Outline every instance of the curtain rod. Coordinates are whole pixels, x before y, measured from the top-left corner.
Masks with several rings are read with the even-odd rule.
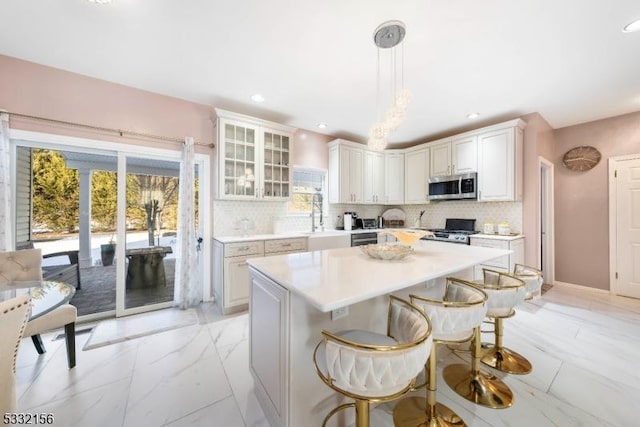
[[[0,110],[0,112],[9,114],[9,116],[13,116],[30,119],[49,122],[59,124],[75,127],[101,131],[115,133],[122,137],[127,136],[146,137],[144,138],[154,139],[166,142],[184,143],[184,139],[173,137],[163,136],[139,132],[133,131],[110,128],[96,126],[70,122],[36,116],[18,113],[14,113],[4,110]],[[216,144],[210,143],[195,142],[195,145],[207,146],[213,149]]]

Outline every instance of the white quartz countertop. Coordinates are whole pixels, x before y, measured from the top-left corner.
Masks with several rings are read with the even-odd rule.
[[[524,238],[525,236],[521,234],[513,235],[506,235],[490,234],[479,233],[469,236],[472,238],[479,238],[486,239],[499,240],[510,241]]]
[[[294,232],[282,234],[259,234],[244,236],[215,236],[214,239],[222,243],[231,243],[264,240],[282,239],[291,238],[299,238],[306,237],[311,238],[334,235],[355,234],[375,232],[376,233],[381,231],[384,229],[370,229],[344,230],[327,229],[327,230],[313,233],[309,232]]]
[[[323,312],[327,312],[386,294],[433,279],[451,274],[498,257],[509,254],[513,251],[431,241],[419,241],[414,247],[415,252],[404,259],[393,261],[385,261],[373,259],[364,254],[359,247],[344,248],[249,259],[248,264],[290,291],[299,295],[310,304]]]

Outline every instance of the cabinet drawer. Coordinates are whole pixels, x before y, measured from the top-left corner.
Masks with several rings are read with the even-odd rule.
[[[265,254],[268,254],[282,252],[287,252],[306,251],[307,245],[307,238],[292,238],[290,239],[283,239],[269,240],[265,241]]]
[[[262,241],[248,241],[250,242],[245,242],[229,243],[224,245],[224,258],[230,257],[252,255],[257,255],[262,256],[263,254],[264,246]]]
[[[509,250],[509,242],[507,241],[486,239],[476,238],[472,238],[471,244],[474,246],[478,246],[483,247]],[[509,269],[509,255],[505,255],[500,257],[484,262],[483,266],[492,267],[496,267],[499,269]]]
[[[503,240],[488,239],[478,238],[471,237],[471,245],[475,246],[479,246],[491,248],[504,249],[509,249],[509,241]]]

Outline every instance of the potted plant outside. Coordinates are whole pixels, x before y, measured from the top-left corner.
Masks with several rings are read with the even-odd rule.
[[[109,266],[113,264],[113,260],[115,255],[116,244],[112,236],[108,243],[104,244],[101,244],[101,258],[103,266]]]

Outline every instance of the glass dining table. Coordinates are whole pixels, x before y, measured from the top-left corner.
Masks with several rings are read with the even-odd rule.
[[[75,286],[66,283],[51,281],[27,281],[23,282],[14,282],[7,284],[0,284],[0,302],[22,294],[29,293],[32,299],[32,308],[29,320],[33,320],[69,302],[75,293]]]

